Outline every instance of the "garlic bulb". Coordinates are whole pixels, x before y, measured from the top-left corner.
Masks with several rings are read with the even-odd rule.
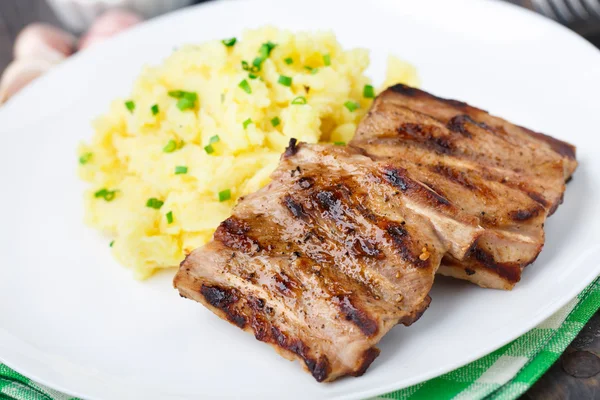
[[[47,24],[35,23],[29,25],[19,33],[16,39],[14,47],[14,59],[33,59],[46,60],[53,63],[58,63],[73,53],[76,42],[76,38],[67,32]]]
[[[53,67],[54,63],[48,60],[40,59],[27,58],[13,61],[5,70],[0,80],[0,104],[5,102],[16,93],[32,81]]]
[[[119,9],[106,12],[95,21],[85,35],[81,39],[79,43],[79,50],[83,49],[95,43],[98,43],[142,21],[142,18],[137,14],[124,10],[117,10]]]

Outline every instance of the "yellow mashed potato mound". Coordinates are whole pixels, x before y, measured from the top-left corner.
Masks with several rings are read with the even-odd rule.
[[[247,31],[236,40],[215,41],[179,48],[159,66],[145,68],[135,83],[130,98],[115,100],[108,111],[94,122],[94,134],[89,143],[82,144],[79,149],[79,175],[92,186],[85,194],[86,223],[115,237],[111,244],[115,258],[123,265],[132,268],[138,279],[146,278],[158,269],[178,266],[187,253],[209,241],[218,224],[229,216],[232,208],[239,197],[257,190],[266,184],[290,138],[306,142],[348,142],[371,104],[370,79],[363,74],[369,63],[369,51],[362,49],[343,50],[333,33],[291,32],[270,27]],[[401,82],[417,86],[418,80],[414,67],[390,56],[386,84]]]

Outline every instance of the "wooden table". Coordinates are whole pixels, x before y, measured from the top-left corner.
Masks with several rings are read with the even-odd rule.
[[[590,321],[562,356],[549,370],[528,392],[523,395],[522,399],[556,400],[569,399],[575,400],[600,399],[600,334],[600,313],[597,313]],[[2,71],[10,61],[12,52],[12,44],[16,35],[22,27],[31,22],[40,21],[60,25],[55,16],[43,0],[0,0],[0,71]],[[587,38],[600,46],[600,36]],[[510,0],[517,4],[520,0]],[[523,0],[523,4],[531,2]]]

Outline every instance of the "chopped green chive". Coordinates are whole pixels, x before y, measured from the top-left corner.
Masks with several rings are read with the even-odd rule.
[[[293,59],[290,57],[288,57],[284,59],[284,61],[287,65],[291,65],[293,63]]]
[[[248,82],[245,79],[241,81],[238,86],[247,93],[249,94],[253,93],[252,92],[251,88]]]
[[[354,112],[355,110],[359,108],[359,104],[356,102],[352,101],[348,101],[344,103],[344,105],[350,112]]]
[[[109,247],[113,247],[113,246],[115,242],[113,239],[109,244]]]
[[[197,93],[193,92],[187,92],[185,91],[178,90],[174,91],[167,92],[169,96],[179,99],[177,103],[177,107],[182,111],[189,109],[193,109],[196,105],[197,97]]]
[[[251,119],[252,118],[249,118],[243,122],[243,127],[245,130],[248,126],[249,125],[253,122]]]
[[[205,145],[204,149],[207,154],[211,154],[215,151],[213,146],[210,144],[206,146]]]
[[[107,189],[101,189],[97,191],[96,191],[94,195],[97,198],[104,197],[108,191]]]
[[[330,66],[331,65],[331,61],[330,56],[329,54],[326,54],[324,55],[323,56],[324,65],[326,66]]]
[[[220,141],[220,137],[217,135],[212,136],[209,140],[210,145],[211,144],[216,143]]]
[[[279,125],[280,124],[280,120],[279,117],[275,117],[271,119],[271,123],[273,127],[275,127]]]
[[[110,191],[105,188],[98,190],[94,195],[95,198],[102,198],[106,201],[108,202],[112,201],[115,197],[117,190],[114,190]]]
[[[317,73],[318,73],[319,69],[318,68],[314,68],[311,70],[311,74],[314,75]]]
[[[165,147],[163,147],[163,152],[167,153],[171,153],[178,149],[181,149],[185,144],[186,143],[182,140],[178,143],[174,140],[169,140],[169,141]]]
[[[334,142],[334,145],[341,146],[347,145],[346,144],[346,143],[342,141],[338,141]]]
[[[308,66],[304,66],[304,70],[305,69],[309,71],[311,71],[314,69],[312,67]]]
[[[186,92],[184,91],[179,90],[175,90],[173,91],[169,91],[168,94],[170,97],[177,98],[182,98]]]
[[[146,206],[150,208],[157,209],[157,210],[161,208],[164,203],[164,202],[156,198],[151,198],[147,200]]]
[[[82,166],[83,165],[89,162],[91,159],[93,155],[91,152],[90,152],[82,154],[79,158],[79,162]]]
[[[307,100],[306,98],[302,96],[299,96],[292,100],[291,104],[296,105],[302,105],[307,104]]]
[[[258,71],[262,70],[261,69],[261,66],[264,61],[265,60],[261,57],[257,57],[253,60],[252,64],[252,68],[254,68]],[[252,69],[251,70],[252,72]]]
[[[287,76],[281,75],[280,75],[278,80],[278,84],[279,83],[284,86],[290,87],[292,83],[292,78]]]
[[[178,108],[182,111],[189,109],[193,109],[195,106],[195,101],[185,97],[178,100],[177,105]]]
[[[151,111],[154,116],[156,116],[159,112],[159,108],[158,104],[154,104],[151,108]]]
[[[173,215],[172,211],[169,211],[166,215],[167,223],[169,224],[173,223]]]
[[[226,47],[230,47],[234,46],[237,40],[234,36],[233,38],[225,39],[221,41]]]
[[[374,98],[375,96],[374,90],[373,86],[367,84],[367,85],[364,86],[363,93],[363,97],[366,98]]]
[[[244,70],[253,73],[259,72],[260,70],[260,65],[262,61],[259,62],[255,59],[256,62],[258,62],[258,65],[254,65],[250,66],[247,61],[242,60],[241,62],[243,71]]]
[[[218,193],[220,203],[221,202],[226,201],[230,199],[231,197],[231,192],[229,188]]]
[[[252,73],[248,73],[250,74],[248,75],[250,79],[254,79],[253,80],[258,78],[258,76]]]
[[[125,103],[126,108],[131,112],[132,114],[135,109],[135,103],[131,100],[127,101]]]
[[[188,170],[188,167],[186,166],[176,166],[175,169],[175,174],[187,174]]]
[[[266,43],[262,44],[259,50],[259,56],[254,59],[252,63],[252,67],[249,67],[248,63],[242,60],[242,67],[246,70],[252,72],[257,72],[261,70],[262,63],[268,58],[271,52],[277,45],[271,42]]]
[[[269,41],[261,45],[259,52],[260,56],[264,59],[268,58],[271,52],[277,45]]]
[[[168,153],[170,153],[176,150],[177,148],[177,144],[175,140],[169,140],[169,141],[165,147],[163,147],[163,152]]]

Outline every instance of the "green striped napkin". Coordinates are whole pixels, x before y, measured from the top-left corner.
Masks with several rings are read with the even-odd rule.
[[[436,378],[416,385],[380,396],[375,399],[443,400],[448,399],[486,399],[501,400],[516,399],[535,383],[558,358],[600,307],[600,280],[598,279],[574,299],[548,319],[521,337],[488,355],[463,367]]]
[[[440,400],[449,399],[462,399],[471,400],[482,399],[505,400],[517,398],[533,385],[557,359],[588,321],[600,307],[600,280],[597,280],[579,295],[551,317],[526,334],[498,350],[472,363],[437,378],[400,390],[380,396],[374,399]],[[35,400],[66,400],[70,397],[38,384],[10,369],[0,363],[0,399]]]

